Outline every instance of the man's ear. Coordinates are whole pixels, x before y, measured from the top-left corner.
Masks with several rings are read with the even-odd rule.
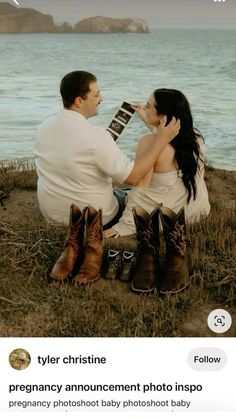
[[[78,97],[75,98],[74,105],[78,108],[80,108],[82,103],[82,98],[78,96]]]

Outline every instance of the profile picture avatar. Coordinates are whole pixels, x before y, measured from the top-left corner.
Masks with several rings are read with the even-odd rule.
[[[28,367],[31,361],[31,359],[30,355],[26,350],[21,348],[17,348],[10,353],[9,358],[9,362],[12,368],[13,368],[17,370],[22,370]]]

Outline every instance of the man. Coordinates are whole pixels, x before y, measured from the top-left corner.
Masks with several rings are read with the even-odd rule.
[[[122,184],[134,185],[138,183],[153,166],[158,156],[167,144],[178,134],[180,123],[174,119],[165,128],[165,120],[161,126],[159,134],[149,134],[155,137],[156,141],[139,160],[131,161],[119,148],[108,131],[104,128],[90,124],[88,119],[98,113],[98,106],[102,100],[96,77],[92,74],[84,71],[75,71],[68,74],[62,79],[60,88],[64,109],[59,115],[48,119],[39,126],[36,139],[35,151],[38,179],[37,194],[41,212],[49,221],[69,225],[69,212],[71,203],[77,204],[80,209],[90,205],[96,209],[103,208],[103,225],[107,228],[116,223],[121,215],[124,204],[117,194],[113,194],[112,179]]]

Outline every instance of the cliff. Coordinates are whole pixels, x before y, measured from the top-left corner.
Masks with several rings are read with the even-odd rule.
[[[54,23],[52,16],[43,14],[35,10],[28,8],[18,8],[8,3],[4,2],[5,3],[0,3],[0,33],[42,33],[47,32],[51,33],[56,32],[71,32],[74,30],[67,23],[57,26]]]
[[[55,25],[52,16],[41,13],[33,9],[17,7],[7,2],[0,2],[0,33],[73,33],[71,32],[80,33],[145,33],[149,32],[147,23],[141,19],[130,19],[132,18],[120,19],[97,16],[85,19],[80,21],[76,24],[74,29],[66,22],[60,25]]]
[[[144,20],[140,19],[133,19],[129,18],[123,19],[96,16],[90,18],[84,19],[78,22],[75,26],[74,31],[81,33],[145,33],[149,32],[148,25]]]

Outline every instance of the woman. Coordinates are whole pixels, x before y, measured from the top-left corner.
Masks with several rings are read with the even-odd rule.
[[[167,117],[167,124],[173,116],[181,121],[181,127],[179,133],[165,148],[160,155],[153,168],[138,184],[128,195],[128,201],[122,217],[119,222],[105,232],[106,237],[117,237],[136,233],[132,212],[132,208],[136,206],[140,206],[150,213],[158,202],[173,210],[176,214],[183,206],[185,210],[186,221],[191,223],[199,220],[201,216],[205,216],[209,214],[210,208],[206,186],[204,180],[204,164],[203,160],[204,152],[204,141],[201,135],[193,126],[193,121],[189,104],[185,96],[178,90],[164,88],[155,90],[150,96],[144,108],[138,105],[134,105],[141,118],[151,127],[157,129],[164,117]],[[137,147],[136,154],[137,159],[141,157],[149,147],[153,140],[153,136],[149,134],[142,137]]]

